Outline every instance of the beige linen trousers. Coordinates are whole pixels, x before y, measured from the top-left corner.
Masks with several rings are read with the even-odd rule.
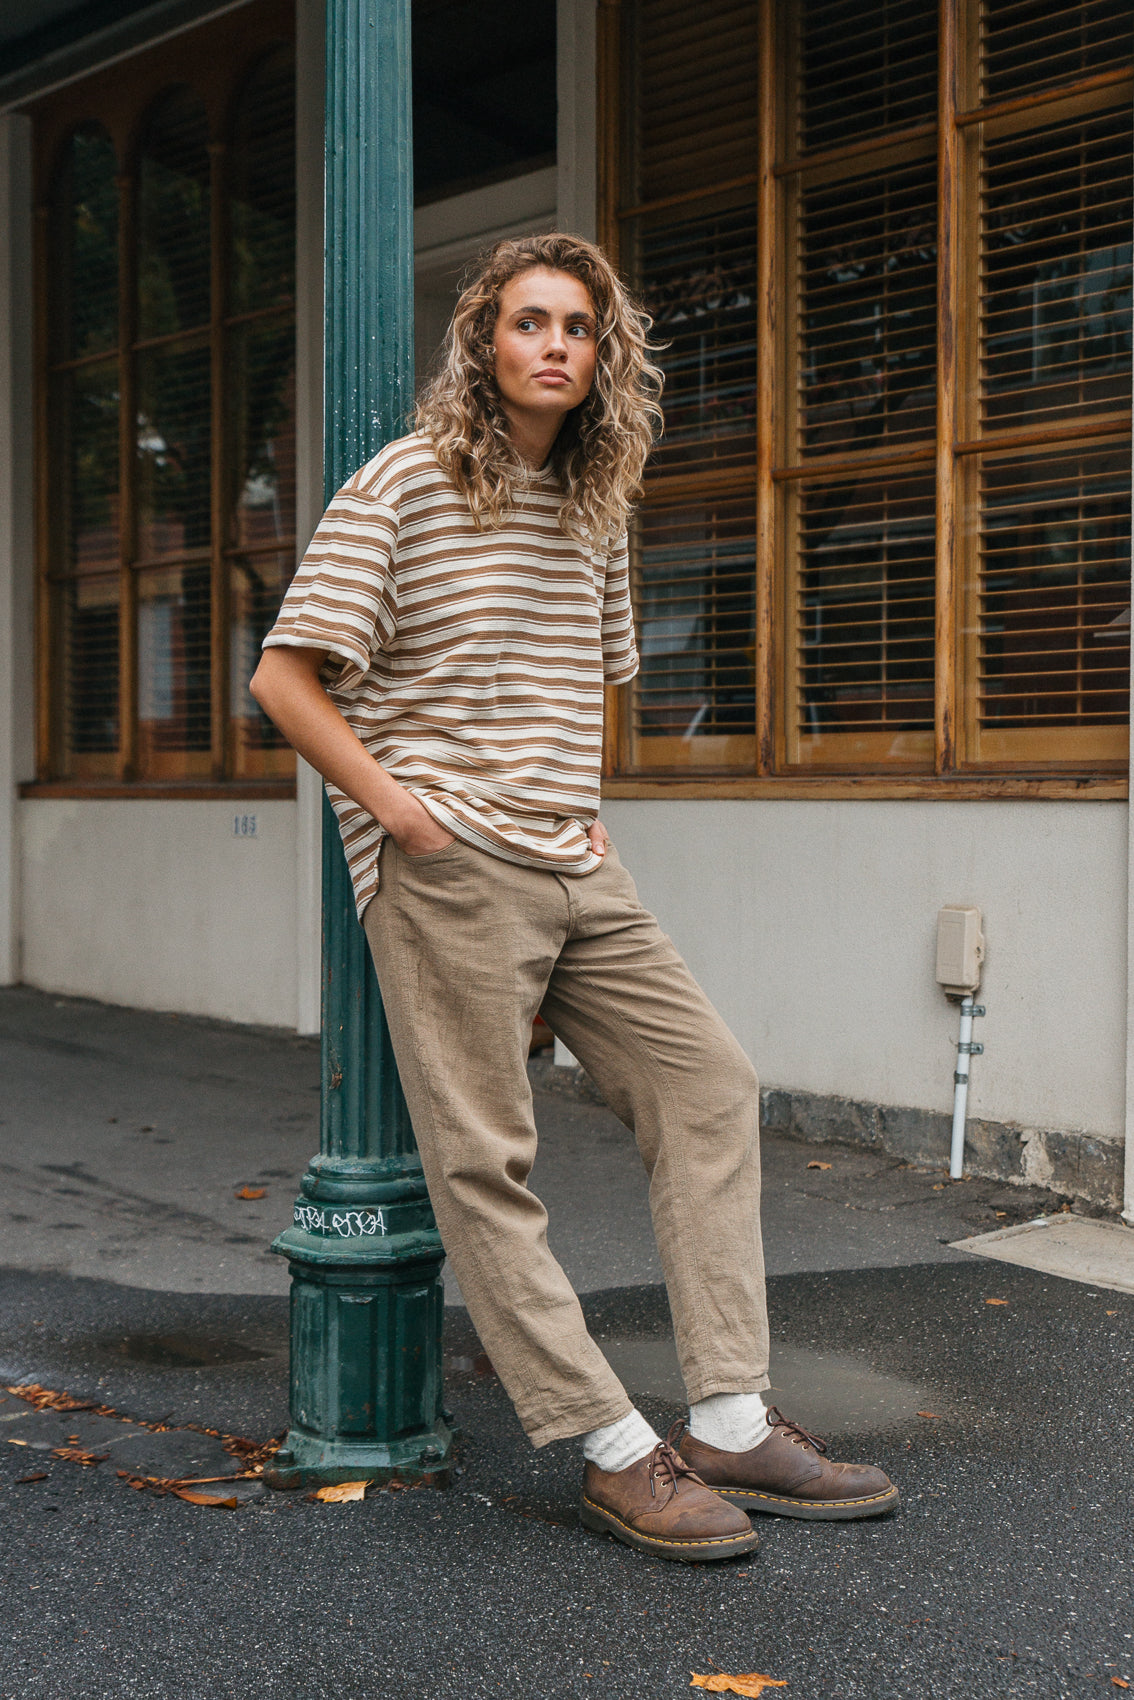
[[[758,1081],[744,1053],[636,892],[612,845],[601,867],[582,877],[508,863],[458,840],[436,852],[408,857],[387,837],[381,849],[380,889],[365,910],[364,925],[374,958],[399,1069],[440,1234],[480,1339],[535,1446],[586,1432],[626,1416],[632,1403],[586,1328],[579,1302],[546,1240],[547,1212],[526,1184],[538,1147],[526,1063],[532,1022],[539,1009],[635,1136],[649,1180],[649,1201],[673,1317],[679,1361],[690,1402],[716,1393],[761,1391],[767,1387],[768,1336],[759,1212]]]

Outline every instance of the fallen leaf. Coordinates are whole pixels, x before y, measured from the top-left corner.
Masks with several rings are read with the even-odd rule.
[[[25,1384],[7,1387],[7,1391],[16,1395],[40,1409],[52,1409],[60,1411],[89,1410],[101,1410],[96,1401],[77,1399],[64,1392],[46,1389],[38,1384]]]
[[[267,1188],[256,1188],[245,1185],[233,1195],[238,1199],[253,1200],[262,1198],[266,1196]]]
[[[190,1490],[175,1487],[170,1490],[176,1497],[195,1505],[233,1509],[237,1508],[238,1502],[236,1496],[220,1497],[200,1493]]]
[[[1006,1299],[998,1298],[989,1298],[985,1300],[986,1305],[995,1306],[1006,1306],[1010,1303]]]
[[[315,1491],[311,1497],[315,1500],[326,1503],[335,1503],[364,1500],[368,1484],[365,1480],[325,1486]]]
[[[807,1162],[806,1168],[814,1170],[828,1170],[832,1167],[831,1163],[814,1160]]]
[[[1118,1686],[1125,1689],[1130,1687],[1130,1683],[1122,1678],[1116,1677],[1112,1677],[1111,1680],[1113,1685]]]
[[[20,1447],[27,1447],[30,1443],[24,1440],[8,1437],[8,1443]]]
[[[53,1456],[85,1466],[94,1466],[106,1460],[110,1454],[98,1455],[77,1446],[64,1446],[51,1449]]]
[[[939,1414],[927,1411],[919,1411],[915,1414],[919,1417],[934,1420],[941,1420]]]
[[[1114,1316],[1119,1313],[1115,1310],[1108,1310],[1104,1313],[1108,1316]]]
[[[757,1673],[731,1675],[722,1672],[710,1676],[692,1673],[691,1687],[699,1687],[712,1692],[736,1694],[756,1700],[765,1688],[787,1686],[787,1679],[776,1679]]]
[[[17,1485],[27,1484],[49,1479],[47,1471],[41,1471],[16,1479]]]

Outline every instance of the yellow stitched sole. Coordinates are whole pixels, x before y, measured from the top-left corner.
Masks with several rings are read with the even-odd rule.
[[[727,1537],[711,1537],[681,1541],[649,1536],[641,1533],[615,1514],[591,1501],[583,1494],[581,1501],[581,1519],[585,1526],[595,1531],[613,1534],[630,1544],[657,1551],[658,1555],[694,1559],[709,1549],[713,1549],[713,1555],[723,1557],[751,1551],[758,1545],[758,1537],[755,1532]],[[619,1530],[625,1531],[625,1536],[618,1534]]]
[[[765,1510],[769,1513],[816,1520],[850,1520],[882,1514],[898,1505],[900,1497],[898,1488],[892,1487],[884,1493],[852,1500],[832,1501],[807,1500],[784,1495],[773,1495],[760,1490],[715,1486],[711,1489],[719,1496],[745,1510]]]

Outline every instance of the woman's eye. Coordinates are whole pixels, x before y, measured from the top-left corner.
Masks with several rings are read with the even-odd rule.
[[[583,339],[587,338],[590,334],[589,327],[582,324],[577,324],[570,327],[572,334],[576,334]]]

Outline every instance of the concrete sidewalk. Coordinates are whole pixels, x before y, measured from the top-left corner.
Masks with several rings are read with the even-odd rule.
[[[1134,1684],[1134,1603],[1129,1556],[1129,1466],[1134,1386],[1134,1297],[968,1256],[948,1243],[1058,1207],[1058,1199],[991,1183],[958,1183],[858,1151],[767,1140],[765,1209],[777,1398],[840,1453],[879,1461],[903,1487],[897,1517],[846,1527],[761,1519],[762,1548],[749,1562],[688,1568],[646,1559],[580,1529],[574,1511],[580,1459],[573,1443],[531,1452],[459,1306],[447,1310],[447,1397],[465,1433],[461,1476],[449,1493],[380,1492],[355,1505],[315,1505],[299,1494],[262,1495],[233,1513],[133,1491],[114,1471],[169,1459],[169,1475],[228,1456],[190,1424],[265,1439],[286,1423],[286,1278],[265,1244],[288,1219],[297,1178],[317,1142],[317,1047],[279,1034],[118,1010],[19,990],[0,992],[0,1125],[7,1203],[0,1278],[0,1368],[4,1384],[34,1381],[168,1427],[163,1434],[89,1413],[39,1414],[0,1387],[0,1486],[6,1633],[0,1646],[0,1700],[377,1697],[680,1696],[694,1671],[759,1671],[787,1681],[786,1700],[1115,1694],[1114,1677]],[[681,1396],[638,1163],[626,1131],[601,1107],[537,1092],[542,1151],[533,1184],[550,1207],[553,1245],[582,1293],[596,1337],[657,1427],[679,1414]],[[86,1467],[53,1454],[75,1434],[107,1462]],[[260,1202],[233,1198],[243,1183],[268,1189]]]

